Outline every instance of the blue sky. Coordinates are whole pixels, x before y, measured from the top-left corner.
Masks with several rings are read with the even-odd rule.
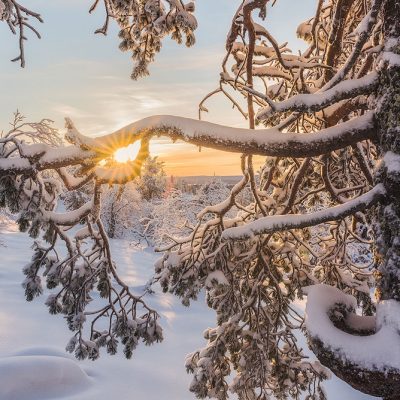
[[[17,108],[32,121],[45,117],[53,119],[58,127],[63,128],[63,118],[70,116],[83,133],[91,135],[101,135],[136,120],[152,114],[172,114],[197,118],[197,106],[202,97],[218,85],[220,65],[224,52],[224,43],[232,15],[239,2],[231,0],[198,0],[196,13],[199,23],[196,46],[188,49],[168,39],[164,41],[162,52],[151,67],[151,76],[135,82],[130,80],[131,62],[129,53],[122,53],[118,48],[116,28],[112,27],[108,36],[94,35],[94,31],[103,23],[103,11],[101,6],[93,16],[87,13],[92,2],[79,0],[25,0],[24,4],[41,13],[46,23],[39,26],[43,39],[39,40],[30,35],[26,47],[27,66],[24,70],[10,60],[18,54],[17,39],[0,23],[0,45],[0,127],[5,130],[12,114]],[[162,142],[153,148],[167,161],[167,170],[172,174],[185,175],[190,167],[190,174],[235,174],[239,172],[238,157],[207,151],[199,154],[197,150],[186,145],[172,145]],[[295,1],[291,0],[279,0],[274,8],[270,9],[266,24],[271,32],[282,42],[288,41],[294,50],[301,46],[295,35],[297,25],[312,15],[316,0]],[[209,113],[206,119],[228,125],[237,125],[243,122],[224,99],[216,98],[208,103]]]

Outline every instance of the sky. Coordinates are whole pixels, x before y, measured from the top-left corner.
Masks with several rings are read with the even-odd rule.
[[[198,0],[196,14],[199,24],[196,36],[196,45],[189,49],[178,45],[169,39],[164,40],[163,49],[150,68],[151,76],[137,81],[131,81],[130,74],[132,65],[129,54],[119,51],[116,26],[112,26],[106,37],[92,33],[103,24],[104,13],[101,7],[92,15],[87,14],[92,2],[80,0],[24,0],[23,4],[41,13],[45,23],[38,26],[43,39],[38,40],[31,34],[26,45],[26,68],[22,69],[10,60],[18,55],[18,42],[4,24],[0,24],[0,129],[7,130],[14,111],[18,109],[31,121],[47,118],[54,120],[56,125],[63,133],[64,117],[72,118],[79,130],[86,135],[97,136],[111,132],[143,117],[158,114],[168,114],[197,118],[199,101],[218,86],[220,66],[224,53],[224,44],[231,17],[238,4],[239,0]],[[165,162],[165,168],[168,174],[177,176],[198,175],[236,175],[240,173],[239,155],[204,149],[200,152],[196,147],[181,143],[172,144],[166,139],[160,139],[152,145],[152,153]],[[299,49],[303,45],[295,36],[297,25],[312,16],[317,0],[278,0],[275,6],[269,9],[265,24],[281,43],[288,41],[292,49]],[[203,119],[231,126],[247,126],[239,114],[233,111],[225,99],[219,97],[207,102],[209,112]]]

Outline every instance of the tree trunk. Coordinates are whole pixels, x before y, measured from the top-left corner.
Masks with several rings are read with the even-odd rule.
[[[385,203],[379,206],[375,223],[376,231],[377,285],[377,294],[378,300],[384,300],[391,299],[400,300],[400,279],[399,274],[400,262],[400,173],[391,170],[384,163],[382,167],[377,171],[376,180],[383,183],[387,192],[387,199]],[[400,157],[400,65],[393,65],[389,68],[385,68],[380,71],[380,82],[378,96],[378,111],[377,115],[378,133],[378,149],[382,157],[388,152],[395,157]],[[385,43],[393,39],[393,47],[387,50],[400,55],[400,2],[396,0],[387,0],[384,5],[384,23]]]
[[[384,41],[386,54],[393,53],[397,56],[383,57],[379,74],[380,83],[376,98],[377,148],[379,155],[383,160],[375,175],[375,181],[384,185],[387,195],[383,204],[377,206],[374,223],[375,235],[375,249],[377,292],[377,301],[392,300],[400,301],[400,173],[396,168],[400,163],[400,64],[396,61],[387,63],[387,59],[392,60],[400,55],[400,0],[386,0],[383,5],[382,14],[382,19],[384,26]],[[375,396],[379,396],[386,400],[400,400],[400,371],[394,368],[388,371],[383,371],[363,368],[348,360],[344,360],[328,348],[317,338],[309,337],[310,346],[322,364],[329,368],[340,378],[359,391]],[[364,350],[380,352],[378,347]]]

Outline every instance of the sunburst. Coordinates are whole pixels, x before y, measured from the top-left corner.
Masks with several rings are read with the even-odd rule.
[[[119,163],[124,163],[135,160],[139,152],[140,148],[140,142],[138,141],[126,147],[120,148],[114,152],[113,159]]]

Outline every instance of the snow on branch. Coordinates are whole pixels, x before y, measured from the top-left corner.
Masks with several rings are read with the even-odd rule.
[[[370,93],[377,87],[378,81],[378,73],[373,72],[359,79],[348,80],[341,82],[332,88],[323,92],[319,92],[314,94],[299,94],[279,103],[274,103],[272,107],[267,107],[262,109],[258,112],[257,119],[260,120],[264,120],[276,113],[280,113],[289,111],[302,112],[315,112],[340,101],[361,95]]]
[[[56,148],[43,144],[33,144],[31,145],[23,145],[21,148],[21,153],[19,157],[0,158],[0,173],[19,174],[29,174],[35,171],[50,169],[55,169],[67,166],[82,164],[95,163],[99,156],[99,154],[95,152],[82,149],[77,146],[61,146]]]
[[[163,115],[148,117],[133,123],[111,134],[96,139],[86,138],[82,135],[74,137],[72,132],[69,136],[71,142],[75,140],[82,146],[96,152],[106,153],[116,149],[116,145],[123,147],[133,143],[141,137],[150,138],[156,136],[165,136],[175,140],[182,140],[188,143],[208,148],[226,151],[266,156],[289,157],[308,157],[320,155],[328,152],[340,149],[360,141],[373,138],[375,134],[374,125],[374,112],[369,112],[364,115],[330,128],[323,129],[318,132],[300,134],[282,132],[275,128],[254,130],[241,128],[235,128],[187,118]]]
[[[241,128],[236,128],[180,117],[164,115],[148,117],[131,124],[111,134],[93,139],[80,134],[71,123],[67,121],[68,132],[66,138],[74,145],[55,148],[44,144],[20,145],[19,150],[19,157],[15,156],[0,159],[0,173],[17,174],[30,174],[34,172],[49,169],[57,169],[70,165],[85,165],[93,168],[100,159],[109,157],[119,148],[141,140],[142,148],[139,159],[143,158],[141,154],[147,154],[149,140],[155,136],[165,136],[174,140],[181,140],[194,145],[225,151],[266,156],[289,157],[309,157],[316,156],[340,149],[364,140],[371,139],[375,137],[374,120],[374,112],[370,112],[336,126],[309,133],[285,133],[276,128],[254,130]],[[103,168],[97,167],[95,172],[98,178],[103,180],[112,175],[118,176],[118,181],[123,182],[126,174],[123,170],[106,172]],[[125,171],[131,175],[137,175],[138,171],[135,165]]]
[[[226,229],[221,236],[225,240],[246,240],[258,235],[272,233],[292,229],[299,229],[320,224],[325,222],[339,220],[355,213],[366,209],[377,203],[385,193],[385,189],[381,183],[368,192],[343,204],[309,214],[299,215],[301,214],[287,215],[275,215],[262,218],[242,226]]]
[[[14,0],[0,0],[0,22],[5,20],[11,32],[19,37],[19,55],[11,61],[15,62],[19,61],[22,68],[25,68],[25,55],[24,42],[27,40],[26,31],[29,30],[35,34],[40,40],[41,36],[37,29],[32,25],[31,21],[32,19],[42,23],[43,21],[40,14],[31,10]]]
[[[378,305],[376,325],[373,330],[376,333],[366,336],[354,335],[337,328],[329,317],[341,304],[347,311],[346,322],[355,320],[354,310],[357,309],[357,300],[352,296],[344,293],[338,289],[324,284],[317,284],[304,289],[307,295],[305,326],[309,335],[321,341],[324,348],[328,349],[334,353],[336,358],[344,360],[359,367],[369,370],[377,370],[389,372],[394,369],[400,370],[400,351],[398,331],[400,327],[400,321],[398,315],[400,315],[399,303],[394,300],[383,301]],[[365,326],[369,327],[371,317],[358,317],[356,324],[352,328],[357,331],[357,329],[364,330]]]
[[[329,82],[328,81],[320,91],[326,91],[335,86],[344,79],[349,72],[355,64],[365,44],[373,31],[373,28],[377,21],[378,16],[384,0],[374,0],[372,3],[371,8],[368,14],[366,14],[364,18],[359,25],[355,32],[357,34],[358,38],[354,46],[352,51],[346,61],[343,65],[341,69],[339,69]]]
[[[121,40],[119,47],[121,51],[131,52],[134,65],[131,78],[135,80],[144,76],[149,75],[148,66],[154,59],[156,54],[161,50],[163,37],[169,36],[180,45],[183,41],[188,48],[195,44],[194,32],[197,28],[197,21],[194,15],[195,5],[194,1],[149,1],[133,0],[125,1],[103,0],[106,13],[105,24],[94,32],[107,35],[110,19],[117,23],[119,30],[118,36]],[[95,0],[89,12],[95,10],[101,0]]]
[[[79,208],[75,210],[63,213],[59,213],[51,211],[42,210],[42,215],[41,220],[48,222],[52,222],[58,225],[63,226],[72,226],[76,224],[80,221],[84,219],[91,211],[93,207],[93,202],[89,201]]]

